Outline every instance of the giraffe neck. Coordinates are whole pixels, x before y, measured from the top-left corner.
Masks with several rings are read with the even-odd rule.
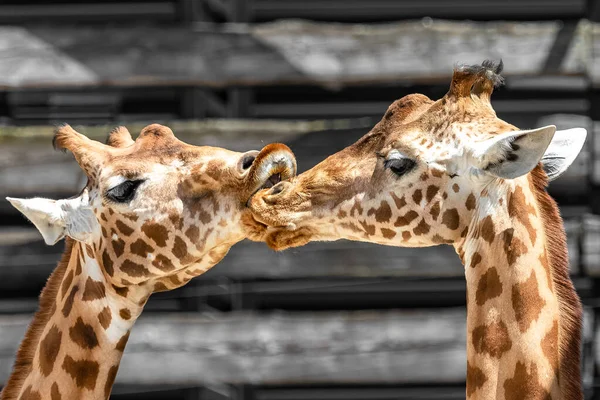
[[[40,306],[27,332],[18,352],[15,367],[0,397],[4,400],[25,398],[30,399],[105,399],[109,397],[130,330],[142,309],[148,294],[133,293],[126,289],[120,289],[108,284],[99,266],[92,248],[67,238],[66,250],[59,265],[50,278],[40,297]]]
[[[555,203],[546,192],[546,175],[537,167],[530,175],[510,182],[505,182],[483,192],[467,237],[456,248],[464,263],[467,286],[467,397],[471,399],[582,399],[579,362],[581,325],[581,306],[569,277],[565,232]]]

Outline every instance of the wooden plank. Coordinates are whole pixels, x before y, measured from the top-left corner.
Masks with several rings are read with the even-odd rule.
[[[215,315],[181,314],[144,315],[135,325],[124,355],[117,379],[118,384],[196,384],[219,383],[282,384],[337,383],[415,383],[426,382],[447,383],[462,382],[465,378],[465,313],[461,308],[427,311],[380,311],[320,313],[244,313]],[[0,382],[5,380],[12,366],[12,358],[29,320],[29,316],[2,316],[0,320]]]
[[[590,62],[586,64],[588,67],[588,74],[590,77],[595,88],[600,88],[600,22],[588,22],[585,28],[587,30],[587,34],[581,38],[588,39],[588,46],[591,47],[588,53],[590,60]],[[580,43],[580,47],[585,47],[586,44]],[[597,4],[596,5],[596,9],[600,9]]]
[[[559,22],[492,22],[480,23],[461,21],[429,20],[373,25],[332,24],[303,21],[284,21],[258,25],[254,30],[254,35],[275,48],[298,70],[319,80],[342,84],[355,80],[362,81],[380,80],[386,77],[391,80],[448,77],[450,72],[449,66],[457,63],[479,63],[486,58],[502,58],[505,63],[505,75],[542,75],[543,66],[561,26]],[[579,51],[571,51],[559,69],[561,74],[581,74],[589,59],[586,47],[581,46]],[[586,29],[577,29],[575,35],[587,35]]]
[[[367,132],[372,125],[371,121],[351,120],[340,120],[305,122],[238,121],[230,122],[219,120],[195,121],[171,121],[167,123],[180,139],[191,144],[217,146],[239,151],[262,148],[266,143],[281,141],[289,145],[296,155],[300,172],[307,170],[327,157],[353,143]],[[78,192],[85,182],[85,178],[69,154],[56,153],[50,144],[53,127],[13,127],[0,129],[0,198],[7,196],[19,197],[49,194],[58,197],[70,196]],[[582,152],[565,174],[550,185],[550,193],[559,195],[584,196],[588,188],[588,178],[593,158],[591,154],[592,141],[588,140]],[[573,127],[587,127],[591,137],[591,120],[583,116],[567,114],[552,114],[538,120],[538,126],[553,124],[564,130]],[[115,126],[103,126],[91,127],[75,126],[79,131],[97,140],[104,141],[108,132]],[[137,123],[126,125],[134,135],[146,125]],[[600,160],[592,168],[600,177]],[[7,211],[6,204],[0,203],[0,212]]]
[[[446,82],[456,62],[479,63],[485,58],[504,58],[507,76],[544,75],[543,66],[561,25],[557,22],[458,22],[439,20],[427,20],[371,25],[349,25],[288,21],[239,28],[234,32],[164,27],[42,27],[26,28],[6,26],[0,28],[0,86],[7,88],[105,87],[180,85],[191,86],[226,87],[247,85],[302,84],[321,84],[331,87],[354,84],[396,82],[403,80],[426,82]],[[554,75],[585,74],[590,67],[589,44],[586,38],[591,28],[577,28],[565,60]]]
[[[465,309],[447,309],[394,311],[352,311],[297,313],[272,312],[268,313],[188,314],[165,314],[143,315],[133,328],[117,378],[117,384],[156,385],[194,385],[228,383],[269,384],[348,384],[402,383],[407,384],[432,383],[461,383],[465,381],[466,359]],[[13,356],[29,321],[29,315],[0,316],[0,383],[6,380],[12,366]],[[593,313],[586,309],[583,338],[588,350],[584,353],[584,377],[589,376],[589,361],[596,355],[600,360],[600,350],[589,351],[591,342],[600,340],[600,334],[592,335]]]
[[[288,0],[284,2],[276,0],[254,0],[251,4],[254,20],[289,18],[296,18],[326,20],[368,20],[417,19],[425,17],[440,17],[460,20],[469,19],[527,19],[531,20],[577,18],[585,16],[586,2],[579,0],[571,1],[567,3],[554,0],[535,0],[526,2],[501,0],[488,0],[483,8],[477,0],[469,0],[449,3],[432,0],[421,1],[417,3],[388,0],[371,0],[366,3],[360,0],[330,0],[325,2],[317,0]]]
[[[85,178],[71,155],[54,151],[51,144],[54,127],[0,127],[0,199],[8,196],[19,197],[51,194],[62,197],[76,194],[85,183]],[[299,134],[322,129],[333,122],[318,121],[314,122],[231,121],[219,120],[206,120],[204,121],[173,121],[167,122],[179,139],[191,144],[225,147],[229,149],[243,152],[253,149],[260,149],[269,142],[288,141]],[[96,140],[104,141],[109,133],[116,125],[111,126],[74,126],[77,130]],[[128,128],[135,136],[148,124],[143,123],[126,124]],[[4,203],[0,210],[7,210]]]

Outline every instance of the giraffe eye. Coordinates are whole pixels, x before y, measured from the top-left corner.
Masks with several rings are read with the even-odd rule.
[[[405,174],[411,170],[416,166],[416,162],[410,159],[406,158],[397,158],[393,159],[385,160],[384,164],[385,168],[388,168],[397,175],[401,176]]]
[[[114,202],[121,203],[126,203],[130,201],[134,198],[137,189],[145,180],[127,180],[116,186],[110,189],[106,193],[106,197],[110,200]]]

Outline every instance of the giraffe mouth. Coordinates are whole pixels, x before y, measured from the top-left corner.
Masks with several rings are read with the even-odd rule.
[[[282,181],[282,177],[280,172],[275,174],[271,175],[260,189],[267,189],[271,188],[278,183]]]
[[[293,178],[296,174],[297,167],[295,157],[289,148],[282,144],[276,143],[265,146],[256,157],[252,165],[248,175],[249,181],[252,186],[251,192],[251,196],[262,189],[269,189],[281,182]]]

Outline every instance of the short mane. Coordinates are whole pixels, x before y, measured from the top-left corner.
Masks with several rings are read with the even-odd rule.
[[[18,351],[14,365],[13,371],[0,395],[0,400],[16,400],[21,390],[24,381],[31,371],[32,364],[36,349],[42,333],[50,318],[53,314],[57,295],[62,282],[69,262],[74,241],[70,238],[66,238],[65,243],[65,250],[58,265],[49,278],[46,285],[42,291],[40,297],[40,306],[28,328],[23,340]]]
[[[541,167],[537,166],[531,173],[531,178],[546,235],[546,248],[548,259],[560,310],[559,325],[559,383],[564,399],[574,400],[583,399],[583,393],[581,389],[581,373],[580,369],[582,322],[582,306],[569,275],[569,263],[564,225],[556,203],[546,191],[548,180],[546,174]]]

